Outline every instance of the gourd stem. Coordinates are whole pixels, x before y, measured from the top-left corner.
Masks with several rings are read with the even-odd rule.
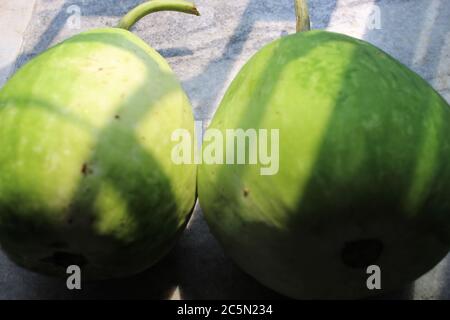
[[[117,27],[128,30],[136,23],[142,18],[151,13],[161,11],[176,11],[199,16],[200,14],[194,4],[186,1],[180,0],[156,0],[143,3],[139,5],[126,14],[120,21]]]
[[[296,27],[296,31],[299,32],[309,31],[310,29],[310,20],[307,0],[294,0],[295,2],[296,17],[297,21]]]

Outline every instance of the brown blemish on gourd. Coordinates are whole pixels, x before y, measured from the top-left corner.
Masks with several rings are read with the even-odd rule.
[[[84,163],[82,166],[81,173],[85,176],[86,176],[93,173],[93,170],[89,167],[87,163]]]

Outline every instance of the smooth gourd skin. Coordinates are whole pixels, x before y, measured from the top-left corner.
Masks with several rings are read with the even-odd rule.
[[[224,133],[226,129],[279,129],[279,173],[271,176],[260,176],[261,165],[236,165],[204,164],[199,167],[198,184],[199,200],[211,230],[235,262],[262,283],[281,293],[296,298],[358,298],[381,292],[367,289],[367,266],[374,264],[381,268],[381,287],[383,292],[402,287],[431,268],[443,258],[449,249],[450,213],[450,106],[423,79],[388,55],[370,44],[343,35],[321,31],[312,31],[285,37],[266,46],[247,63],[232,83],[209,126]]]
[[[146,269],[167,253],[187,222],[196,197],[196,165],[175,165],[171,158],[172,143],[170,134],[181,127],[194,134],[194,121],[189,101],[167,63],[160,55],[132,33],[121,29],[110,28],[94,30],[77,35],[50,49],[28,63],[15,74],[0,92],[0,243],[9,256],[20,265],[45,273],[65,275],[67,264],[81,265],[84,278],[100,279],[127,276]]]

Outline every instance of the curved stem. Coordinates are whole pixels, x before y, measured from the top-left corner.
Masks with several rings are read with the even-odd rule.
[[[297,25],[296,28],[297,32],[302,32],[311,30],[310,29],[310,20],[307,0],[295,0],[295,5],[297,21]]]
[[[122,18],[117,27],[128,30],[136,23],[142,18],[151,13],[161,11],[176,11],[199,16],[200,14],[194,4],[186,1],[180,0],[156,0],[150,1],[140,4],[129,12]]]

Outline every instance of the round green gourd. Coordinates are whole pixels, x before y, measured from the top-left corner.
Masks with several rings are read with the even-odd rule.
[[[49,274],[66,275],[66,266],[74,264],[80,266],[84,278],[99,279],[122,277],[142,271],[155,263],[168,252],[185,226],[195,202],[196,165],[175,165],[171,158],[172,143],[170,134],[181,127],[194,134],[194,123],[190,102],[165,59],[136,36],[126,30],[147,13],[163,10],[172,10],[199,14],[193,5],[183,1],[153,1],[137,7],[123,19],[119,28],[96,29],[77,35],[46,51],[22,67],[7,83],[0,92],[0,244],[8,255],[21,266]]]
[[[285,37],[266,46],[250,59],[230,85],[208,129],[218,129],[225,136],[225,129],[279,129],[279,171],[274,175],[261,175],[261,165],[204,164],[199,167],[198,182],[199,201],[212,232],[237,264],[262,283],[279,292],[295,298],[357,298],[380,292],[367,290],[367,266],[374,265],[381,267],[381,292],[402,287],[429,270],[445,256],[449,248],[450,204],[450,111],[448,103],[416,74],[387,54],[368,43],[344,35],[322,31],[308,31]]]

